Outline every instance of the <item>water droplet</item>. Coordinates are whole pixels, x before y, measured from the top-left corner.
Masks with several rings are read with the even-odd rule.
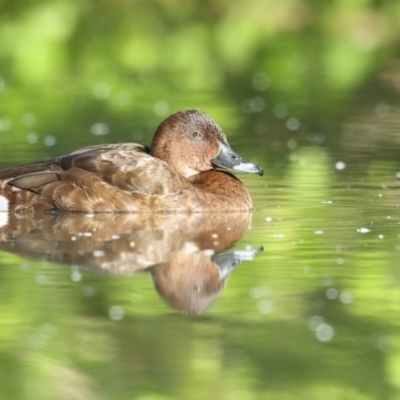
[[[267,300],[261,300],[258,305],[258,309],[261,314],[270,314],[272,310],[273,307],[272,302],[271,302]]]
[[[168,103],[165,101],[161,100],[157,102],[156,102],[154,106],[154,111],[156,115],[160,116],[164,116],[168,114],[170,108]]]
[[[339,161],[335,164],[335,168],[338,170],[343,170],[347,167],[346,166],[345,162],[341,161]]]
[[[27,143],[32,144],[34,144],[38,142],[39,138],[38,134],[34,132],[29,132],[26,138]]]
[[[90,297],[94,295],[95,293],[95,289],[91,286],[85,286],[83,289],[83,296],[88,297]]]
[[[122,320],[124,316],[124,310],[119,306],[112,306],[109,310],[108,314],[109,314],[110,319],[117,321],[118,320]]]
[[[316,328],[321,324],[325,322],[325,319],[321,316],[317,315],[313,315],[309,320],[309,325],[312,330],[318,329]]]
[[[82,277],[82,275],[79,270],[74,270],[72,271],[71,272],[71,281],[76,282],[77,282],[81,281]]]
[[[44,139],[44,144],[47,146],[51,146],[55,145],[56,142],[56,138],[52,135],[47,135]]]
[[[93,124],[90,129],[91,133],[96,136],[103,136],[108,134],[109,132],[109,125],[105,123],[101,123],[99,122]]]
[[[274,115],[278,118],[285,118],[288,114],[288,108],[285,104],[281,103],[278,103],[274,108]]]
[[[332,340],[334,336],[334,330],[332,326],[326,323],[322,323],[316,328],[315,332],[317,339],[322,342],[328,342]]]
[[[23,125],[28,126],[26,127],[32,126],[36,124],[36,118],[34,114],[32,113],[25,113],[22,117],[22,121]]]
[[[349,304],[353,302],[353,296],[350,292],[344,291],[346,292],[342,292],[339,297],[340,301],[344,304]]]
[[[262,72],[257,72],[252,78],[252,84],[255,89],[259,91],[264,91],[270,86],[270,82],[268,77],[267,74],[266,74]]]
[[[106,99],[110,96],[111,92],[111,88],[109,84],[105,82],[99,82],[95,84],[93,88],[93,93],[95,97],[102,100]]]
[[[288,119],[286,123],[287,128],[291,131],[295,131],[299,129],[300,125],[299,119],[292,117]]]
[[[338,298],[339,293],[337,289],[332,287],[331,287],[327,289],[326,293],[326,297],[331,300]]]
[[[242,103],[242,111],[247,114],[252,113],[256,113],[260,112],[264,109],[265,105],[265,101],[261,98],[260,97],[257,97],[253,98],[245,99]]]

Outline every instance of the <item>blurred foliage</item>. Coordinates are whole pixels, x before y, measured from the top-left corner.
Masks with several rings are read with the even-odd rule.
[[[232,275],[228,288],[209,313],[195,318],[171,314],[155,294],[149,277],[122,279],[83,274],[82,281],[72,283],[70,269],[51,264],[27,261],[1,252],[0,329],[0,397],[8,399],[103,399],[107,398],[188,399],[214,398],[229,399],[286,399],[294,397],[320,399],[397,399],[400,392],[399,324],[396,318],[400,305],[399,279],[398,206],[395,172],[398,165],[400,2],[392,0],[230,0],[163,1],[159,0],[0,0],[0,166],[65,153],[80,145],[127,140],[149,142],[156,125],[169,113],[194,106],[210,113],[225,130],[232,145],[264,166],[268,182],[245,177],[259,210],[246,240],[255,246],[265,245],[263,257]],[[318,340],[312,326],[316,318],[334,328],[334,338],[326,344]],[[109,309],[116,304],[126,312],[122,321],[110,321]],[[345,161],[346,171],[334,170],[336,161]],[[356,230],[364,226],[375,230],[363,236]],[[337,290],[337,297],[327,298],[329,288]]]
[[[68,150],[77,145],[103,140],[108,131],[113,140],[150,140],[151,134],[160,120],[169,113],[183,108],[196,107],[206,109],[230,134],[250,130],[256,143],[266,152],[270,151],[269,138],[296,136],[297,140],[311,142],[320,132],[337,144],[338,132],[327,129],[333,121],[338,124],[345,121],[355,106],[376,107],[379,98],[372,105],[364,88],[389,67],[397,55],[400,35],[400,5],[394,1],[341,1],[318,2],[311,0],[190,1],[154,1],[26,0],[15,3],[0,1],[0,153],[3,163],[13,157],[18,160],[32,158],[32,154],[54,153]],[[393,92],[392,82],[380,82],[381,91]]]

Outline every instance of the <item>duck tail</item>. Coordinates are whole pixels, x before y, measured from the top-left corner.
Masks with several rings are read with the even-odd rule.
[[[0,212],[5,212],[10,211],[10,208],[12,203],[13,195],[13,191],[12,186],[8,185],[7,181],[0,181]]]
[[[28,175],[24,175],[13,179],[0,181],[0,212],[18,211],[19,212],[31,212],[40,210],[45,211],[54,209],[54,205],[49,202],[41,196],[41,191],[42,187],[38,186],[30,188],[26,188],[22,185],[27,183],[31,177]],[[47,174],[45,173],[41,173],[38,175]],[[49,174],[55,174],[53,171]],[[37,178],[35,182],[37,185]]]
[[[55,163],[55,159],[29,163],[6,169],[0,171],[0,212],[17,211],[28,212],[33,211],[33,207],[38,201],[40,197],[40,191],[46,171],[53,177],[56,171],[60,169]],[[41,178],[32,179],[32,175],[37,175]],[[39,209],[48,209],[50,207],[46,205]],[[36,210],[40,208],[35,206]],[[29,189],[27,190],[20,190],[22,189]]]

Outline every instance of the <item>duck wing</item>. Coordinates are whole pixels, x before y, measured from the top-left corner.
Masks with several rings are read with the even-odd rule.
[[[30,163],[0,171],[0,180],[8,180],[8,183],[19,188],[31,190],[38,193],[47,185],[60,179],[59,172],[73,168],[76,174],[76,168],[91,173],[116,188],[130,192],[141,193],[151,195],[158,195],[178,192],[190,186],[187,180],[178,173],[164,161],[150,156],[148,148],[140,144],[128,143],[89,146],[79,149],[70,154],[58,157],[50,160]]]

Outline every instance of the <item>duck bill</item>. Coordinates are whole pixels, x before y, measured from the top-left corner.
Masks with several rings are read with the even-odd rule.
[[[239,265],[244,262],[250,261],[256,258],[258,254],[264,251],[263,247],[252,249],[246,249],[238,250],[230,252],[220,253],[214,254],[211,258],[212,262],[216,264],[218,268],[220,280],[226,279],[233,271]]]
[[[244,160],[227,145],[223,143],[220,143],[220,147],[218,153],[211,161],[214,166],[238,172],[259,174],[261,177],[263,174],[263,170],[256,165],[248,162]]]

